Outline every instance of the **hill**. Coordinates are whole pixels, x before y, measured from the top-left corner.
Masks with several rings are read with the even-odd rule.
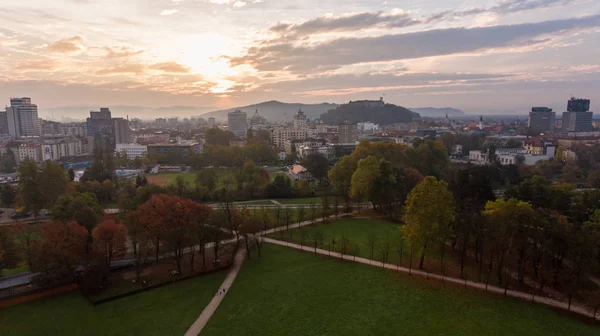
[[[332,109],[321,115],[321,120],[326,124],[336,124],[347,120],[353,122],[372,122],[376,124],[385,125],[396,123],[411,123],[415,117],[419,119],[420,115],[404,107],[391,104],[387,104],[382,101],[356,101],[341,105],[334,109]]]
[[[111,110],[113,117],[120,117],[139,118],[145,120],[152,120],[159,118],[177,117],[182,118],[188,117],[204,113],[214,108],[214,107],[178,106],[174,106],[154,108],[139,106],[117,105],[103,106],[68,106],[44,109],[40,110],[40,117],[51,118],[53,114],[56,121],[62,118],[66,120],[71,119],[84,120],[88,117],[91,110],[97,111],[101,107],[107,107]]]
[[[213,117],[219,120],[227,121],[227,113],[231,112],[235,110],[239,110],[247,113],[249,119],[257,109],[260,115],[270,121],[291,121],[298,110],[302,109],[309,119],[313,119],[318,118],[323,113],[338,106],[337,104],[324,103],[318,104],[287,103],[276,101],[269,101],[251,105],[210,112],[200,115],[204,118]]]
[[[447,108],[439,108],[426,107],[422,108],[410,108],[411,111],[418,113],[423,117],[444,118],[446,114],[450,117],[460,117],[465,116],[465,112],[461,110],[453,108],[445,107]]]

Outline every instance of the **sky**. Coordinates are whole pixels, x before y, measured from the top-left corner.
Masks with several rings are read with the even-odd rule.
[[[106,106],[125,105],[150,107],[185,106],[228,108],[270,100],[306,103],[343,103],[350,100],[383,98],[388,102],[409,107],[455,107],[470,113],[526,113],[531,106],[550,106],[562,112],[570,95],[589,98],[600,105],[600,0],[413,0],[409,1],[331,0],[0,0],[0,98],[8,105],[10,97],[30,96],[41,110],[52,110],[59,115],[61,106]],[[88,112],[82,109],[80,118]]]

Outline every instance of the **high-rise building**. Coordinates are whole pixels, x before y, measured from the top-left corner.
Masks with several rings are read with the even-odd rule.
[[[568,102],[567,112],[563,112],[562,123],[562,130],[572,132],[589,132],[593,130],[593,126],[592,121],[594,113],[589,111],[590,107],[590,99],[577,99],[573,97]]]
[[[293,120],[293,127],[297,129],[307,128],[307,118],[304,112],[300,109],[294,117]]]
[[[0,111],[0,134],[8,134],[9,132],[8,125],[7,112],[5,111]]]
[[[543,107],[533,107],[529,115],[529,120],[528,125],[530,132],[535,133],[542,133],[551,131],[554,129],[555,117],[555,112],[553,112],[551,108]]]
[[[213,117],[209,117],[208,120],[208,127],[210,128],[214,128],[216,125],[216,119]]]
[[[40,136],[41,134],[41,126],[38,114],[37,105],[31,103],[31,99],[27,97],[21,98],[11,98],[10,100],[11,106],[6,109],[8,129],[10,135],[15,138],[25,137]]]
[[[168,121],[164,118],[157,118],[156,121],[157,126],[162,127],[166,126],[167,122]]]
[[[87,118],[87,122],[88,136],[93,138],[94,147],[107,151],[113,151],[115,148],[115,128],[110,109],[106,108],[101,108],[100,111],[90,111],[90,118]]]
[[[338,139],[340,144],[354,144],[358,139],[358,128],[357,123],[354,123],[346,121],[339,124],[338,127]]]
[[[247,128],[247,113],[239,111],[235,111],[228,113],[228,130],[235,134],[238,138],[243,138],[246,136]]]
[[[127,144],[131,143],[131,132],[129,126],[129,122],[127,119],[119,118],[113,118],[115,139],[115,144]]]

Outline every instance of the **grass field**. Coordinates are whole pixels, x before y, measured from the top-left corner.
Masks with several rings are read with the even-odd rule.
[[[18,274],[26,272],[30,271],[29,270],[29,268],[27,264],[28,263],[22,262],[15,268],[11,269],[3,269],[1,274],[0,275],[1,276],[9,276]]]
[[[192,172],[188,173],[166,173],[152,174],[146,175],[148,182],[162,186],[167,186],[174,183],[178,176],[182,176],[186,182],[187,182],[191,185],[195,184],[196,178],[196,173]]]
[[[251,260],[246,261],[234,284],[201,335],[362,335],[584,335],[600,335],[600,328],[561,314],[542,306],[479,292],[472,292],[463,288],[432,282],[365,265],[337,260],[270,244],[264,244],[262,258],[257,258],[254,253]]]
[[[310,204],[311,202],[320,205],[322,204],[322,198],[320,197],[314,197],[310,198],[301,198],[281,199],[277,199],[277,201],[283,204]],[[333,206],[334,198],[330,196],[329,201],[330,206]],[[340,206],[344,204],[342,200],[340,198],[339,201]]]
[[[0,310],[0,336],[16,335],[147,335],[182,335],[199,315],[218,289],[227,272],[219,272],[169,285],[132,296],[95,306],[89,303],[78,291],[22,304]]]

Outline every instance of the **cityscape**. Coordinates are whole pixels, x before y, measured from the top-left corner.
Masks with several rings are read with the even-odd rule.
[[[600,335],[600,80],[600,2],[586,0],[392,1],[340,1],[238,0],[55,0],[6,2],[0,15],[0,158],[0,335],[188,335]]]

